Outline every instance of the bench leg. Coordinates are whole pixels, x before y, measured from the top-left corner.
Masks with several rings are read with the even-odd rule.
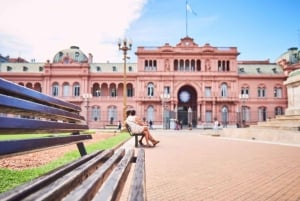
[[[81,156],[87,155],[87,153],[84,145],[81,141],[80,143],[77,143],[77,147],[79,151]]]
[[[138,147],[138,137],[139,136],[135,135],[135,147]]]

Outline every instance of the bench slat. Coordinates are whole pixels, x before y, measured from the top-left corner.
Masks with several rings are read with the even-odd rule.
[[[92,135],[73,135],[71,136],[55,137],[35,138],[37,139],[10,140],[0,141],[0,158],[7,157],[5,156],[17,155],[34,152],[40,150],[45,149],[51,147],[59,146],[69,144],[83,142],[81,141],[92,139]]]
[[[118,150],[114,155],[99,168],[88,178],[84,181],[83,181],[81,185],[76,188],[69,194],[64,198],[64,201],[85,200],[91,200],[95,195],[101,186],[105,181],[110,173],[111,173],[113,168],[115,167],[117,162],[119,162],[121,157],[123,157],[125,153],[124,149],[120,150]]]
[[[84,130],[88,129],[88,126],[83,124],[67,123],[63,122],[51,121],[44,121],[36,119],[15,118],[5,117],[0,117],[0,132],[9,134],[12,133],[45,133],[45,132],[49,133],[57,131],[62,132],[68,132],[80,130]]]
[[[2,112],[7,112],[12,114],[33,115],[37,117],[47,117],[49,118],[58,116],[62,119],[72,119],[77,121],[79,120],[83,120],[85,119],[81,116],[73,112],[69,112],[65,110],[60,109],[37,103],[32,102],[25,100],[0,94],[0,107],[3,108]]]
[[[134,171],[128,200],[131,201],[142,201],[146,200],[146,185],[145,181],[146,181],[145,162],[145,150],[143,149],[139,149],[136,159],[136,163]]]
[[[109,176],[103,185],[97,193],[93,199],[95,201],[99,200],[104,201],[113,201],[118,200],[121,195],[124,186],[131,167],[131,162],[134,154],[134,150],[126,150],[126,151],[125,155],[117,166]]]
[[[88,155],[86,155],[74,161],[47,174],[37,178],[29,182],[19,186],[11,190],[4,193],[0,194],[0,200],[3,201],[21,200],[25,198],[31,194],[32,193],[44,187],[55,180],[60,178],[64,175],[83,164],[84,164],[98,155],[104,151],[99,151]]]
[[[76,111],[80,112],[81,108],[78,106],[68,102],[63,101],[47,95],[39,92],[35,90],[24,87],[25,86],[18,85],[10,81],[0,78],[0,94],[9,94],[15,97],[21,97],[25,99],[34,100],[34,102],[40,102],[47,105],[54,105],[58,107],[64,108],[72,111]]]
[[[109,159],[113,154],[113,150],[105,150],[100,154],[78,167],[74,169],[70,172],[57,179],[45,187],[33,193],[24,199],[29,201],[33,200],[38,201],[47,201],[60,200],[64,198],[70,191],[78,185],[80,185],[82,189],[85,186],[82,186],[82,181],[95,172],[96,169],[101,167],[103,163]],[[76,198],[72,201],[81,200],[77,198]]]

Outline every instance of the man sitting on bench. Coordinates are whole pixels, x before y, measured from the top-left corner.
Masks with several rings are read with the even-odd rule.
[[[154,146],[159,143],[159,141],[154,139],[150,132],[148,128],[139,117],[136,116],[136,111],[134,110],[130,110],[132,111],[127,111],[127,117],[126,122],[131,129],[132,131],[132,133],[143,133],[144,135],[139,141],[140,144],[143,145],[142,141],[145,136],[146,141],[146,145],[147,147],[151,147],[150,143],[149,145],[149,139],[153,145]]]

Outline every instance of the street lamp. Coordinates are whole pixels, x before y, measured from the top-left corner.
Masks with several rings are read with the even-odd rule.
[[[88,113],[89,109],[89,99],[92,98],[92,94],[83,94],[82,96],[85,102],[86,102],[86,107],[85,105],[86,109],[86,120],[88,126],[89,124],[89,117],[88,119],[89,115]]]
[[[170,94],[161,94],[160,97],[162,101],[162,119],[163,129],[166,129],[167,127],[166,123],[167,124],[165,112],[166,107],[166,103],[170,98]]]
[[[127,51],[131,50],[132,45],[131,41],[128,41],[125,37],[122,42],[121,38],[118,42],[118,44],[119,50],[123,51],[124,68],[123,81],[123,122],[125,122],[126,118],[127,99],[127,90],[126,69]]]
[[[244,126],[242,127],[245,127],[246,115],[246,110],[245,112],[246,107],[246,103],[245,105],[246,100],[250,97],[249,96],[248,94],[240,94],[239,96],[240,100],[242,100],[241,114],[241,118],[240,119],[242,124],[239,124]]]

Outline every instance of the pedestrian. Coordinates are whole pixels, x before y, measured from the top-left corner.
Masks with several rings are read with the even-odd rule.
[[[213,130],[214,128],[215,132],[216,134],[220,125],[217,119],[215,118]]]
[[[120,120],[118,122],[118,130],[121,130],[122,124]]]
[[[149,128],[152,129],[153,129],[152,124],[153,126],[153,123],[151,119],[149,122]]]

